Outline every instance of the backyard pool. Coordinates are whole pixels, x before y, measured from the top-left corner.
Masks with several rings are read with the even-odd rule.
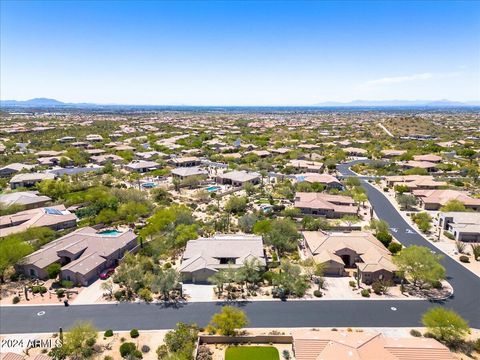
[[[147,183],[142,183],[141,186],[145,188],[152,188],[156,187],[156,184],[153,182],[145,182]]]
[[[210,186],[205,189],[209,192],[215,192],[221,189],[220,188],[219,186]]]
[[[117,236],[121,234],[122,232],[115,229],[108,229],[110,230],[106,230],[98,232],[99,235],[108,236]]]

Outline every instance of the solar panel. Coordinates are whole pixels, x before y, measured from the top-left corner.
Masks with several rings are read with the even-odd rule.
[[[62,215],[62,212],[60,210],[52,208],[45,208],[45,210],[46,214],[53,215]]]

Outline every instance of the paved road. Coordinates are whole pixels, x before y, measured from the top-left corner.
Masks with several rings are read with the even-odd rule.
[[[146,329],[170,329],[178,322],[195,322],[202,326],[207,324],[212,314],[218,311],[222,304],[218,303],[191,303],[176,307],[167,307],[163,305],[126,303],[117,305],[75,305],[67,308],[59,306],[39,306],[29,307],[9,306],[0,308],[0,334],[17,333],[46,332],[57,331],[59,327],[68,328],[76,319],[91,320],[100,329],[128,330],[132,328]],[[422,314],[433,304],[427,301],[411,300],[396,301],[386,300],[367,300],[337,301],[321,300],[319,301],[265,301],[240,304],[250,319],[250,327],[281,327],[346,326],[395,327],[418,326]],[[442,305],[456,310],[469,321],[471,326],[480,328],[480,279],[446,255],[443,263],[446,268],[448,279],[455,289],[455,295]],[[399,231],[394,236],[407,246],[414,244],[427,246],[433,250],[440,252],[410,227],[381,192],[362,180],[377,214]],[[354,175],[346,165],[341,165],[338,170],[344,175]],[[37,315],[44,310],[44,315]]]

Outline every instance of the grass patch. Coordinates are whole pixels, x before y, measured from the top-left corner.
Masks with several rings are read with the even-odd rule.
[[[278,351],[275,347],[267,346],[239,346],[235,347],[228,347],[226,350],[225,359],[228,360],[278,360],[280,359]]]

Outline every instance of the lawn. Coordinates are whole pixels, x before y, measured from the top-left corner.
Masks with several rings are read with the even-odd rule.
[[[279,360],[279,355],[278,351],[275,347],[267,346],[237,346],[235,347],[228,347],[226,350],[225,360]]]

